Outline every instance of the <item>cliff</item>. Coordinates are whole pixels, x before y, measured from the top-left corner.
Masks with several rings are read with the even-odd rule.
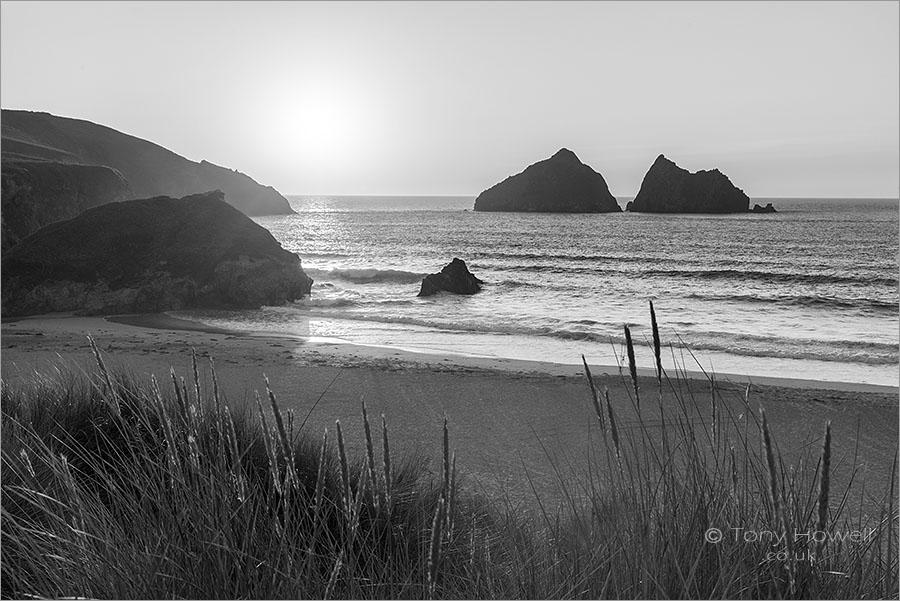
[[[644,177],[640,190],[631,205],[630,211],[635,212],[668,213],[729,213],[748,212],[750,199],[742,190],[734,186],[728,178],[717,169],[692,173],[679,167],[663,155],[659,155]]]
[[[0,173],[2,188],[2,248],[4,252],[24,237],[53,222],[72,218],[84,211],[98,205],[123,200],[132,196],[126,180],[116,171],[107,167],[36,161],[13,161],[4,159]]]
[[[267,230],[225,202],[221,190],[177,199],[162,197],[111,203],[89,209],[71,220],[54,222],[26,238],[2,256],[2,308],[4,316],[23,315],[51,312],[74,312],[82,314],[144,313],[197,307],[220,308],[249,308],[279,304],[308,295],[312,284],[298,256],[283,249]]]
[[[520,173],[512,176],[481,193],[476,199],[474,209],[480,211],[549,212],[584,213],[621,212],[620,206],[610,192],[604,178],[590,167],[582,163],[572,151],[563,148],[550,158],[533,164]]]
[[[250,216],[293,213],[286,199],[273,188],[260,185],[247,175],[203,161],[199,163],[187,159],[154,143],[87,121],[28,111],[3,110],[0,131],[2,135],[2,159],[4,164],[23,161],[33,164],[38,162],[108,167],[118,173],[128,184],[128,199],[162,196],[181,197],[216,189],[224,191],[228,203]],[[6,211],[7,191],[4,183],[2,210]],[[36,189],[44,185],[34,178],[28,185]],[[32,196],[33,203],[45,202],[40,196]],[[62,198],[50,198],[49,202],[61,202]],[[20,228],[7,220],[14,231]]]

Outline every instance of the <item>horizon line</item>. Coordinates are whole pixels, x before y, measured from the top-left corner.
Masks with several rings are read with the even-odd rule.
[[[333,193],[282,193],[286,197],[312,197],[316,196],[331,197],[385,198],[398,198],[402,197],[417,198],[470,198],[474,199],[480,194],[449,194],[391,193],[355,193],[351,194]],[[875,200],[882,201],[893,200],[900,201],[900,195],[891,197],[869,196],[806,196],[747,196],[752,200]],[[634,199],[637,195],[625,195],[619,196],[612,194],[616,200],[625,199]]]

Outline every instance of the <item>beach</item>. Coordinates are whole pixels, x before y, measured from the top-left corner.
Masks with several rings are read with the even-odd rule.
[[[283,411],[292,411],[294,423],[317,439],[339,419],[349,446],[358,457],[365,446],[360,408],[364,401],[375,424],[383,414],[391,436],[391,452],[398,457],[420,456],[429,459],[438,474],[444,417],[463,481],[503,502],[532,507],[536,495],[545,507],[558,505],[589,477],[587,465],[602,470],[601,433],[593,409],[590,390],[581,366],[448,355],[429,355],[396,349],[220,329],[163,315],[124,316],[109,318],[50,315],[5,321],[2,325],[2,374],[4,386],[14,386],[62,366],[93,373],[97,368],[86,336],[93,335],[109,367],[145,382],[152,374],[166,387],[172,368],[189,383],[192,378],[192,348],[197,353],[203,387],[210,387],[209,358],[214,359],[219,388],[233,407],[247,404],[256,413],[255,392],[265,395],[266,377]],[[856,485],[865,477],[865,488],[858,491],[874,503],[888,492],[890,468],[898,442],[898,397],[897,388],[754,377],[748,387],[747,378],[716,373],[718,411],[731,411],[738,421],[764,408],[778,449],[788,463],[813,444],[816,457],[826,421],[833,422],[834,482],[846,481],[856,467]],[[693,418],[703,423],[711,411],[710,383],[701,372],[663,384],[662,396],[653,373],[643,372],[638,381],[645,419],[653,420],[659,405],[674,405],[673,387],[694,400]],[[636,423],[631,380],[615,366],[595,365],[587,358],[597,386],[606,388],[623,432]]]

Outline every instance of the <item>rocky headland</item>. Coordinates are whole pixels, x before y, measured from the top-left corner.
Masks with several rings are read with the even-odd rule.
[[[49,224],[2,254],[2,312],[4,317],[69,311],[83,315],[161,312],[196,307],[241,309],[280,304],[310,294],[312,281],[303,270],[299,256],[283,249],[268,231],[225,202],[221,190],[182,198],[161,197],[110,203],[91,208],[72,219]]]
[[[563,148],[548,159],[532,164],[522,172],[512,176],[484,191],[476,199],[474,209],[478,211],[540,212],[584,213],[621,212],[621,208],[610,192],[607,184],[602,175],[580,161],[573,151]]]
[[[661,154],[657,158],[644,177],[639,193],[630,204],[629,211],[634,212],[668,213],[748,213],[750,200],[743,191],[732,184],[728,177],[717,169],[692,173],[680,167]]]
[[[426,276],[422,282],[420,290],[417,296],[430,296],[442,291],[458,294],[469,295],[479,292],[484,282],[472,274],[468,269],[464,261],[455,257],[448,265],[444,266],[440,272]]]
[[[120,173],[109,167],[40,161],[8,160],[4,157],[0,179],[2,183],[2,250],[6,251],[24,237],[53,222],[70,219],[88,209],[98,205],[124,200],[132,196],[127,182]]]
[[[224,191],[228,203],[250,216],[293,213],[287,200],[272,187],[261,185],[245,174],[204,161],[194,162],[151,142],[88,121],[66,118],[38,112],[2,110],[2,192],[3,236],[5,249],[21,238],[52,222],[73,217],[87,208],[108,202],[162,196],[178,198],[217,189]]]

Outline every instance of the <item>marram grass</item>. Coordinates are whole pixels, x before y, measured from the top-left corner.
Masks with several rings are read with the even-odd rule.
[[[751,410],[733,416],[711,377],[711,403],[696,397],[679,372],[668,375],[657,362],[661,406],[655,428],[641,416],[635,428],[620,429],[607,390],[600,391],[586,367],[585,418],[599,420],[595,460],[584,466],[584,480],[564,490],[586,490],[567,499],[565,513],[511,513],[507,502],[478,495],[457,478],[451,425],[444,421],[442,458],[433,472],[421,458],[391,456],[387,422],[382,415],[380,462],[366,407],[362,406],[366,452],[360,459],[348,456],[341,425],[335,424],[336,437],[295,426],[293,416],[280,410],[275,392],[266,385],[267,406],[258,396],[256,409],[224,403],[210,362],[211,390],[203,390],[196,360],[188,383],[173,372],[168,387],[109,372],[93,342],[98,366],[93,378],[60,373],[14,388],[2,383],[2,597],[11,598],[60,597],[141,598],[897,598],[897,516],[893,477],[879,516],[867,520],[862,508],[851,508],[831,477],[831,424],[823,424],[822,444],[786,467],[764,417]],[[785,544],[742,540],[715,526],[740,525],[744,532],[766,533]],[[663,407],[662,386],[670,387],[675,401]],[[705,405],[711,413],[698,421],[696,411]],[[654,329],[655,355],[661,345]]]

